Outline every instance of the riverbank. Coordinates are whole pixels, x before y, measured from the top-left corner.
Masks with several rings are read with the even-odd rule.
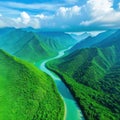
[[[62,57],[63,56],[65,51],[71,48],[68,48],[68,49],[60,51],[58,55],[59,56],[53,57],[55,58],[51,58],[47,60],[46,60],[40,65],[40,69],[46,73],[50,76],[51,76],[55,83],[59,92],[63,99],[66,106],[66,112],[65,110],[66,116],[65,120],[84,120],[84,118],[80,108],[79,109],[78,105],[75,100],[71,93],[67,87],[64,83],[59,76],[58,76],[53,72],[48,69],[47,70],[46,63],[58,58]]]
[[[70,91],[72,94],[77,104],[81,110],[84,117],[84,119],[82,120],[86,119],[84,120],[88,120],[90,119],[86,116],[84,111],[85,111],[84,107],[81,103],[80,105],[80,99],[76,97],[75,91],[72,89],[71,90],[71,85],[67,83],[63,75],[61,74],[59,74],[61,73],[56,70],[50,67],[49,64],[46,64],[46,68],[53,72],[61,78],[61,79]]]

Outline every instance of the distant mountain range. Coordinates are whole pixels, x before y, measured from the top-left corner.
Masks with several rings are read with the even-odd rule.
[[[72,93],[82,110],[86,120],[119,120],[120,106],[120,69],[120,30],[110,30],[99,34],[93,37],[89,34],[85,33],[81,35],[77,35],[69,34],[61,32],[41,32],[30,28],[22,29],[6,28],[2,28],[0,31],[0,48],[3,50],[0,50],[0,107],[3,109],[0,113],[0,119],[4,118],[9,119],[40,119],[46,119],[46,115],[50,119],[56,120],[57,118],[62,119],[64,112],[63,103],[60,97],[52,80],[44,73],[40,71],[28,62],[33,62],[31,63],[39,62],[54,56],[58,54],[59,51],[67,48],[73,46],[62,58],[49,62],[47,65],[48,68],[56,73],[61,77]]]
[[[89,37],[83,41],[82,41],[78,43],[70,50],[69,54],[64,57],[54,61],[48,62],[47,67],[55,72],[62,77],[67,86],[68,86],[74,95],[79,104],[82,108],[86,119],[91,120],[111,120],[111,119],[115,120],[119,120],[120,118],[119,114],[120,110],[120,93],[120,53],[120,30],[116,31],[108,31],[104,33],[102,33],[95,37]]]
[[[78,35],[73,33],[69,35],[73,36],[72,37],[78,41],[81,41],[87,38],[88,37],[92,36],[91,35],[90,33],[85,32],[85,33]]]
[[[27,62],[33,62],[31,63],[39,62],[57,55],[60,50],[67,48],[77,42],[77,40],[73,39],[70,35],[62,32],[40,32],[32,29],[23,29],[7,28],[3,28],[1,29],[0,30],[0,107],[2,108],[0,114],[0,120],[28,120],[26,119],[33,120],[31,119],[40,120],[46,120],[44,119],[53,120],[58,120],[56,119],[62,120],[64,116],[64,112],[65,112],[63,101],[60,96],[58,92],[54,83],[51,78],[40,70],[39,70],[34,66]]]
[[[12,30],[14,30],[14,28],[8,28],[10,27],[6,28],[0,28],[0,35],[6,34],[8,32]]]
[[[105,39],[99,43],[98,44],[94,44],[93,46],[105,48],[106,47],[112,46],[116,46],[118,49],[120,46],[120,30],[117,30],[116,32]]]
[[[57,55],[57,54],[59,50],[67,48],[72,45],[76,43],[77,41],[74,39],[68,34],[66,34],[62,32],[30,32],[20,29],[7,28],[5,29],[4,27],[3,31],[0,36],[0,48],[10,53],[11,54],[26,60],[32,62],[39,61],[53,56]],[[3,30],[1,29],[0,29],[1,32]]]
[[[112,35],[115,31],[116,30],[108,30],[110,31],[103,32],[94,37],[90,36],[89,36],[85,39],[77,43],[75,43],[77,44],[73,46],[75,47],[73,47],[68,51],[70,52],[74,52],[72,51],[78,50],[82,48],[88,48],[98,43],[99,45],[99,42],[103,41],[103,40]]]

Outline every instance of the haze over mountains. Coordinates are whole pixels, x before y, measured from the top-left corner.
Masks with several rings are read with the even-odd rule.
[[[32,65],[26,62],[15,57],[16,56],[27,61],[34,62],[38,62],[56,55],[58,54],[58,51],[66,48],[76,43],[76,39],[75,41],[70,35],[63,33],[45,33],[28,32],[24,30],[20,29],[8,28],[2,28],[4,29],[0,29],[1,32],[0,37],[0,48],[4,50],[0,50],[0,96],[1,94],[0,101],[0,108],[1,106],[2,110],[0,113],[0,119],[2,120],[6,120],[10,119],[14,120],[19,119],[30,120],[34,119],[38,120],[41,119],[62,120],[64,116],[64,106],[63,101],[60,96],[52,79],[47,75],[36,68]],[[64,43],[63,45],[63,41],[64,39]],[[14,57],[12,56],[10,55],[14,55]]]
[[[29,32],[21,29],[7,28],[9,29],[5,28],[7,29],[3,29],[3,31],[0,36],[0,48],[1,48],[6,51],[10,53],[11,54],[26,60],[29,61],[33,62],[42,60],[53,56],[57,55],[58,51],[69,47],[70,46],[78,42],[69,35],[62,32]],[[2,29],[0,30],[2,31]]]
[[[86,32],[83,33],[79,35],[77,35],[73,33],[70,34],[72,37],[78,41],[84,40],[85,39],[90,36],[91,36],[91,34]]]
[[[84,114],[86,120],[119,120],[120,107],[119,103],[120,93],[120,54],[120,30],[112,30],[101,33],[93,37],[89,34],[85,33],[80,36],[75,36],[62,32],[42,32],[25,29],[4,28],[0,30],[0,48],[3,50],[0,50],[0,92],[1,96],[0,101],[0,105],[4,109],[0,113],[0,119],[5,120],[10,119],[14,120],[24,118],[24,120],[32,120],[33,118],[37,120],[41,119],[54,120],[62,120],[64,116],[64,106],[63,101],[60,96],[51,78],[47,75],[39,70],[34,66],[29,63],[41,62],[47,59],[57,55],[59,51],[67,48],[73,46],[62,58],[54,60],[48,63],[47,62],[47,67],[59,75],[71,91],[80,107],[81,107]],[[11,105],[12,102],[15,107],[14,109]],[[29,107],[24,107],[27,105]]]
[[[72,52],[78,49],[84,48],[88,48],[93,45],[98,43],[98,44],[103,40],[112,35],[115,31],[116,30],[108,30],[110,31],[103,32],[99,34],[98,35],[93,37],[91,36],[90,35],[81,41],[77,43],[75,43],[77,44],[68,51]]]

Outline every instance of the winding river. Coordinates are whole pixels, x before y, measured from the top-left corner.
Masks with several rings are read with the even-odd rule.
[[[51,76],[55,83],[60,94],[63,99],[65,106],[65,120],[84,120],[83,114],[82,113],[75,100],[67,87],[57,75],[46,68],[45,64],[49,61],[59,58],[63,56],[66,50],[67,52],[67,50],[71,48],[69,47],[70,48],[60,51],[58,55],[57,56],[44,61],[44,62],[41,63],[40,68],[40,69],[46,73],[50,76]]]

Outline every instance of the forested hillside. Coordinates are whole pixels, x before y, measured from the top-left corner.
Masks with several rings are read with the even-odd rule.
[[[120,48],[119,31],[117,31],[117,32],[107,39],[101,42],[100,46],[99,47],[87,48],[76,51],[60,59],[49,62],[47,65],[48,68],[54,71],[61,76],[74,95],[79,104],[82,108],[86,119],[91,120],[119,120],[120,118],[119,114],[120,112],[120,99],[119,101],[120,95],[120,74],[120,57],[119,52],[120,54]]]
[[[20,29],[3,29],[3,31],[0,36],[0,48],[6,51],[11,54],[28,61],[31,62],[36,62],[41,61],[48,58],[52,57],[58,54],[58,51],[69,47],[77,42],[78,41],[74,39],[69,35],[65,33],[61,32],[36,32],[28,31],[30,32]],[[2,29],[1,30],[2,32]]]
[[[6,53],[2,50],[0,50],[0,108],[1,106],[0,113],[0,120],[49,120],[63,120],[64,112],[64,107],[63,102],[55,86],[55,85],[50,77],[36,68],[32,65],[17,58],[13,57]]]

